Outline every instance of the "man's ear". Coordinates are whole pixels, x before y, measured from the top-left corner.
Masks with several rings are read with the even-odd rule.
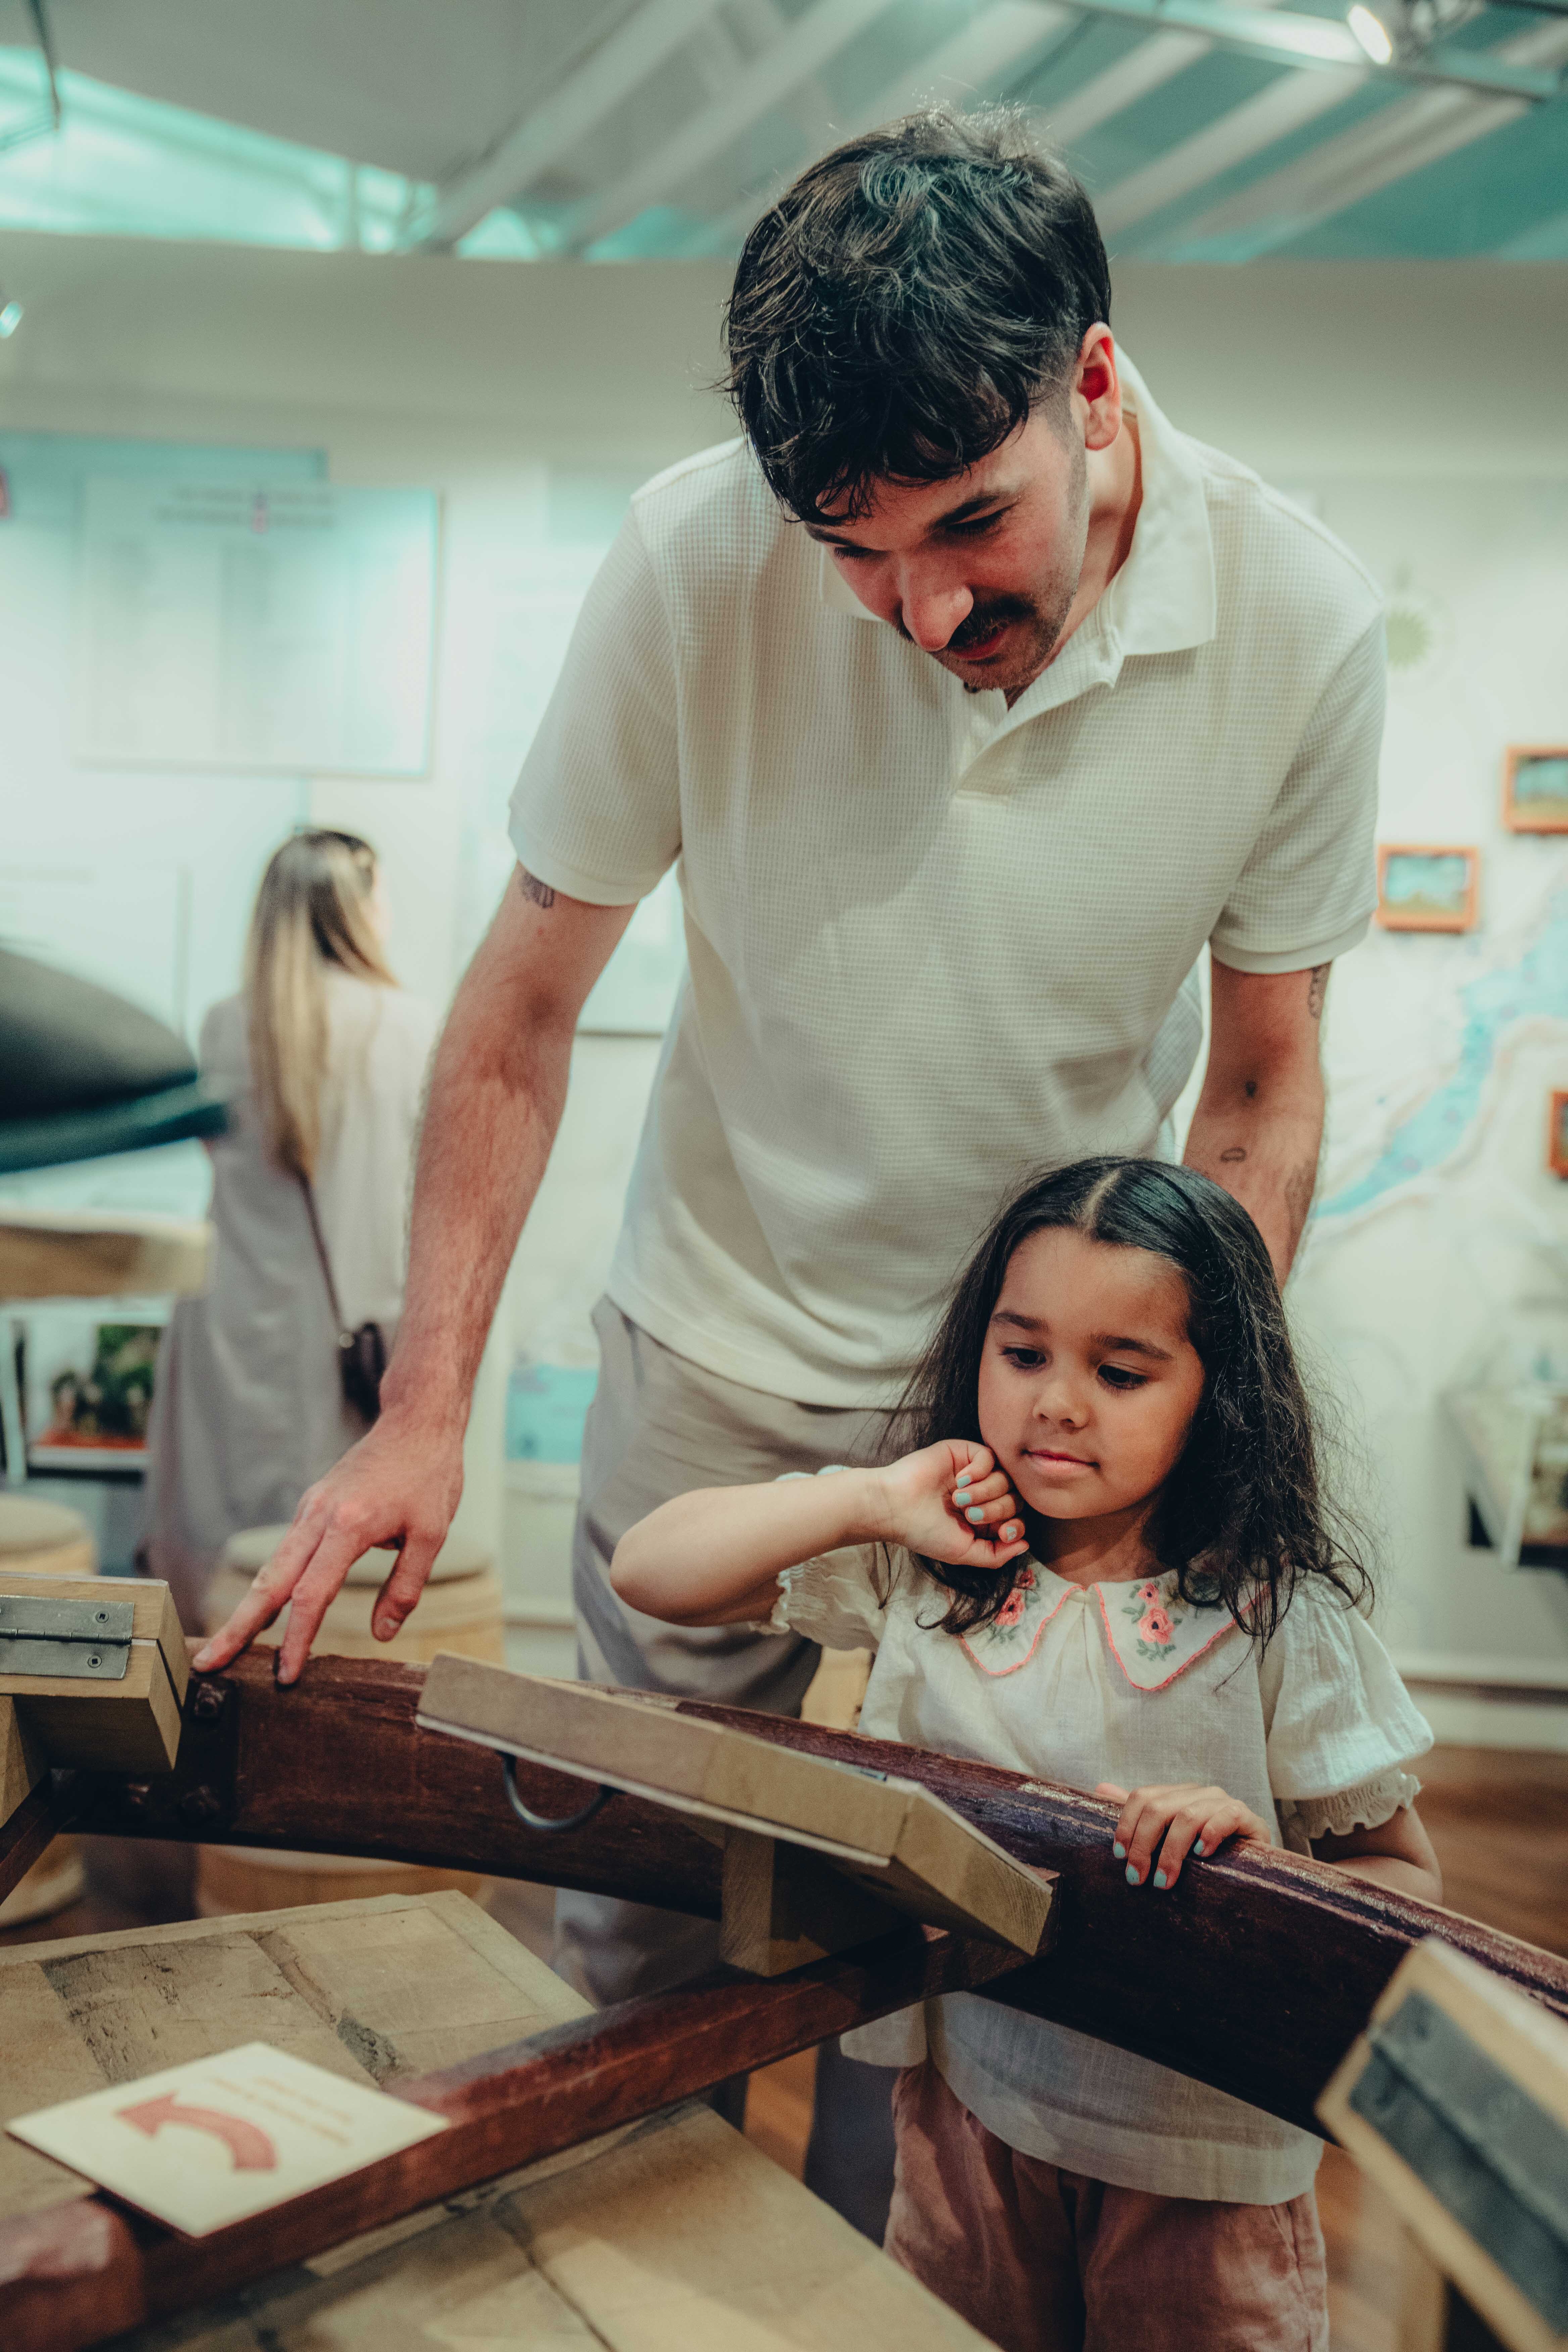
[[[1109,326],[1098,321],[1088,330],[1081,344],[1073,381],[1073,404],[1082,424],[1087,449],[1109,447],[1117,438],[1122,425],[1121,392],[1114,341]]]

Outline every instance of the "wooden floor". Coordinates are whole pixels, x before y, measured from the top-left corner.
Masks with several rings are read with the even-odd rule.
[[[1449,1906],[1568,1958],[1568,1755],[1440,1747],[1423,1763],[1420,1810],[1442,1862]],[[1332,2352],[1397,2352],[1402,2239],[1391,2210],[1339,2149],[1328,2149],[1319,2179],[1320,2201],[1329,2249]],[[0,1934],[0,1944],[97,1932],[187,1916],[191,1911],[188,1850],[97,1840],[90,1846],[88,1896],[47,1922]],[[797,2178],[810,2126],[814,2053],[805,2053],[753,2076],[747,2108],[747,2134]],[[498,1888],[490,1908],[521,1941],[547,1953],[551,1902],[548,1891],[514,1885]]]

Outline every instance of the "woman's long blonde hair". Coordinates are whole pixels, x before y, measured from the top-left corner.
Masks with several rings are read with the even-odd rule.
[[[314,1175],[321,1143],[321,1099],[329,1051],[325,971],[331,965],[364,979],[395,986],[369,908],[376,879],[376,859],[369,845],[356,835],[329,829],[308,829],[298,832],[273,855],[259,887],[248,935],[246,961],[246,991],[251,1066],[265,1138],[272,1155],[286,1171],[309,1180]]]

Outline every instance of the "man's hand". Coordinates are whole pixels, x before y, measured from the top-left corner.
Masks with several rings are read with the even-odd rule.
[[[874,1475],[879,1506],[879,1538],[954,1566],[1001,1569],[1028,1551],[1022,1518],[1006,1477],[986,1448],[971,1441],[943,1441],[901,1458]]]
[[[405,1307],[375,1426],[303,1496],[286,1540],[234,1614],[194,1660],[202,1672],[226,1664],[294,1596],[278,1672],[280,1682],[297,1678],[328,1606],[355,1559],[375,1546],[396,1545],[403,1555],[377,1601],[372,1624],[378,1638],[390,1640],[416,1601],[462,1493],[462,1441],[479,1360],[520,1231],[543,1173],[564,1101],[574,1034],[583,1003],[632,916],[632,906],[594,906],[552,890],[520,867],[453,1003],[433,1066],[419,1141]]]
[[[224,1667],[291,1601],[290,1617],[279,1658],[278,1679],[290,1684],[300,1673],[326,1612],[354,1562],[373,1548],[395,1549],[400,1554],[375,1602],[371,1625],[377,1639],[390,1642],[416,1605],[457,1508],[463,1485],[462,1428],[408,1427],[395,1414],[387,1413],[304,1496],[285,1539],[224,1626],[192,1659],[196,1672]]]
[[[1117,1801],[1121,1809],[1113,1834],[1112,1854],[1125,1862],[1127,1881],[1136,1885],[1149,1881],[1161,1891],[1174,1885],[1188,1853],[1209,1856],[1231,1838],[1270,1844],[1270,1831],[1256,1813],[1216,1785],[1176,1784],[1142,1788],[1130,1792],[1109,1781],[1097,1786],[1095,1794]]]
[[[1324,1090],[1320,1060],[1321,1023],[1331,967],[1276,974],[1243,973],[1215,960],[1212,961],[1211,1038],[1204,1085],[1187,1139],[1184,1161],[1221,1184],[1248,1211],[1265,1240],[1282,1287],[1299,1244],[1315,1186],[1324,1114]]]

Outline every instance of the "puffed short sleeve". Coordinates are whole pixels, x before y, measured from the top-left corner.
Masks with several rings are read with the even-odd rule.
[[[877,1573],[879,1562],[878,1546],[865,1544],[845,1548],[808,1559],[780,1572],[778,1599],[768,1620],[756,1630],[773,1633],[793,1632],[832,1650],[858,1650],[879,1646],[885,1619],[885,1600],[879,1597]],[[786,1472],[778,1483],[811,1474]],[[842,1465],[834,1465],[816,1475],[830,1475]]]
[[[1420,1783],[1406,1767],[1434,1745],[1431,1728],[1415,1706],[1380,1639],[1359,1612],[1320,1586],[1305,1585],[1298,1591],[1262,1661],[1259,1679],[1267,1728],[1269,1779],[1288,1845],[1381,1824],[1418,1795]]]

